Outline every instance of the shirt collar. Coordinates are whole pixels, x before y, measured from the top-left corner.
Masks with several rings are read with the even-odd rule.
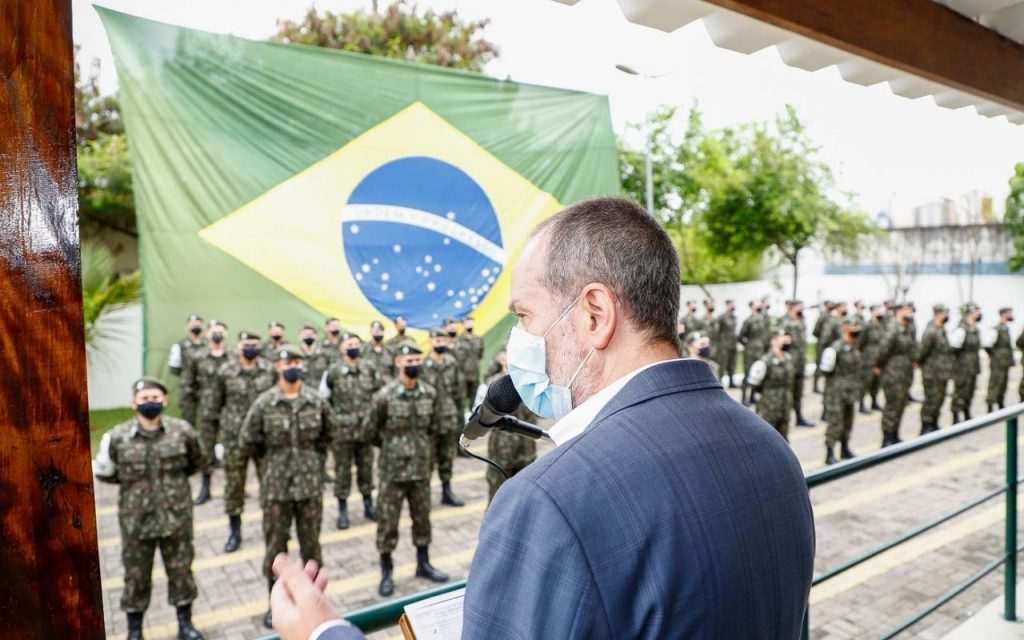
[[[550,429],[549,434],[556,446],[560,446],[580,435],[593,421],[597,416],[620,391],[635,377],[644,371],[658,365],[683,360],[680,358],[660,361],[643,366],[619,378],[596,393],[574,409],[560,420]]]

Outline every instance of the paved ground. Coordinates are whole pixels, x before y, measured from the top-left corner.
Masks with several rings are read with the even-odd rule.
[[[816,571],[822,572],[1000,485],[1004,475],[1004,428],[997,426],[813,490],[818,540]],[[815,640],[879,637],[999,554],[1003,545],[1003,504],[998,497],[950,523],[886,553],[814,589],[811,598],[811,637]],[[195,510],[196,560],[193,564],[200,595],[194,606],[196,623],[209,638],[252,639],[267,634],[259,622],[266,608],[266,585],[260,573],[263,552],[254,476],[250,476],[241,550],[230,555],[221,552],[228,530],[220,495],[223,478],[219,471],[214,477],[215,500]],[[362,520],[361,509],[354,512],[350,530],[338,531],[333,527],[338,509],[332,495],[326,493],[322,539],[325,563],[332,578],[329,594],[340,612],[377,603],[378,559],[374,546],[375,524]],[[455,491],[468,502],[466,508],[436,507],[432,515],[434,541],[431,550],[434,564],[457,579],[466,577],[486,501],[483,463],[461,458],[456,460]],[[96,484],[105,615],[109,639],[124,638],[125,620],[118,604],[123,584],[116,510],[116,486]],[[940,638],[1001,593],[1003,572],[998,571],[899,637]],[[166,602],[166,579],[157,560],[153,601],[146,617],[147,639],[173,638],[176,633],[173,610]],[[416,554],[410,542],[408,520],[403,521],[396,561],[396,595],[415,593],[433,585],[412,576]],[[820,467],[823,461],[823,424],[812,428],[794,429],[791,444],[807,471]],[[880,413],[858,415],[851,444],[856,453],[874,450],[880,445]],[[905,439],[918,433],[920,404],[911,404],[904,417],[901,433]],[[821,395],[809,394],[805,399],[805,414],[816,421],[821,415]],[[979,382],[973,414],[983,414],[983,381]],[[1020,368],[1013,369],[1008,397],[1015,401]],[[440,490],[435,481],[433,502],[438,503]],[[950,414],[943,412],[941,426],[949,425]],[[396,630],[375,637],[400,637]]]

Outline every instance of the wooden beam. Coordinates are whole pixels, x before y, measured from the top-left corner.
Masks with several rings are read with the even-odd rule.
[[[1024,112],[1024,47],[932,0],[705,0],[710,3],[824,43],[859,56]]]
[[[0,4],[0,104],[0,370],[4,374],[0,386],[0,635],[8,639],[104,638],[104,631],[88,421],[77,208],[71,7],[70,0],[14,0]]]

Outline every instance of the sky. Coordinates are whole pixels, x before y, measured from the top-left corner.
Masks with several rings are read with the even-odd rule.
[[[873,216],[880,211],[891,211],[897,220],[906,219],[913,207],[945,197],[954,198],[977,190],[993,197],[1000,212],[1015,162],[1024,161],[1024,127],[1008,123],[1004,117],[989,119],[977,114],[971,106],[953,111],[936,106],[930,96],[912,100],[892,94],[886,82],[868,88],[844,81],[834,66],[812,73],[786,66],[773,46],[749,56],[714,46],[700,20],[669,34],[627,22],[615,0],[581,0],[573,7],[550,0],[417,0],[420,9],[456,9],[463,18],[491,20],[483,35],[499,46],[502,56],[487,68],[488,75],[520,81],[609,95],[613,125],[619,134],[664,104],[688,108],[696,99],[709,129],[774,118],[792,103],[820,151],[820,157],[832,167],[840,190],[853,194],[853,205]],[[103,0],[102,6],[175,25],[262,40],[274,33],[277,19],[301,19],[313,0],[247,0],[243,3],[226,0]],[[101,63],[101,90],[117,91],[116,73],[106,35],[91,1],[73,0],[73,35],[84,64],[95,56]],[[316,0],[318,10],[349,11],[370,6],[365,0]],[[650,77],[630,76],[614,68],[620,63]],[[639,145],[636,132],[626,138]]]

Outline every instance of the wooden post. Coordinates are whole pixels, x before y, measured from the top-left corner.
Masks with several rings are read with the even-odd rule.
[[[71,9],[69,0],[14,0],[0,5],[0,156],[0,440],[0,635],[6,638],[51,639],[104,638],[104,631],[88,421],[78,233]]]

